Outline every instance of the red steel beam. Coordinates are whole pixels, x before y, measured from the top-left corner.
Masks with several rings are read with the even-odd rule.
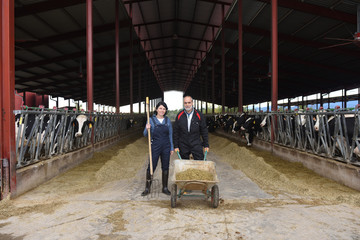
[[[20,7],[15,8],[15,17],[21,17],[33,14],[35,14],[52,10],[68,7],[76,5],[85,3],[85,0],[60,0],[62,1],[56,0],[53,0],[49,1],[44,1],[37,3],[30,4]]]
[[[304,46],[312,47],[318,49],[329,46],[328,44],[325,44],[321,42],[305,39],[290,35],[286,34],[278,33],[278,38],[282,41],[292,42]],[[269,30],[253,27],[251,26],[243,25],[243,31],[246,33],[252,33],[258,35],[267,37],[272,35],[271,34]],[[328,48],[330,49],[326,49],[326,51],[331,51],[337,53],[355,57],[358,57],[358,53],[352,50],[343,49],[339,48]],[[225,23],[225,25],[228,28],[235,30],[237,30],[237,23],[229,22]]]
[[[129,75],[130,81],[130,114],[133,114],[133,43],[133,38],[132,19],[132,13],[133,15],[132,8],[132,4],[130,4],[129,7],[129,15],[130,21],[129,32],[130,36],[129,57],[129,71],[130,77]]]
[[[278,0],[278,6],[286,8],[288,8],[312,14],[316,16],[326,17],[331,19],[335,19],[343,22],[347,22],[353,24],[357,24],[357,19],[356,15],[354,15],[340,11],[320,6],[312,4],[306,3],[296,0]],[[269,3],[272,1],[270,0],[257,0],[260,1]]]
[[[51,84],[47,85],[45,83],[38,81],[45,78],[48,78],[52,76],[59,75],[67,73],[72,73],[78,71],[78,67],[74,68],[70,68],[65,70],[39,75],[33,76],[33,77],[17,79],[15,81],[16,85],[27,85],[27,82],[32,82],[32,81],[36,82],[40,82],[43,86],[55,86],[61,84],[61,82],[57,82],[54,80]],[[102,61],[98,62],[95,62],[95,65],[99,67],[100,66],[109,66],[109,65],[114,63],[114,59],[109,59],[107,60]],[[127,55],[119,58],[120,62],[129,60]],[[121,70],[128,70],[128,68],[123,67],[119,69]],[[72,80],[66,79],[62,80],[63,81],[70,81]],[[21,91],[20,88],[19,91]]]
[[[135,24],[134,27],[139,27],[157,24],[169,23],[170,22],[176,22],[174,21],[188,23],[197,25],[201,25],[207,27],[214,27],[219,28],[220,26],[218,25],[206,23],[198,22],[182,19],[177,19],[173,18],[175,19],[170,19],[155,21],[143,23]]]
[[[225,35],[224,31],[225,29],[224,27],[221,31],[221,75],[222,85],[221,90],[221,98],[222,112],[224,115],[225,111]],[[225,20],[224,5],[222,5],[222,25],[224,24]]]
[[[230,3],[228,2],[217,0],[200,0],[200,1],[212,3],[217,4],[226,5],[230,6],[231,5],[231,1]],[[123,2],[124,4],[139,3],[144,2],[151,1],[153,0],[124,0]]]
[[[214,66],[215,58],[215,51],[213,46],[212,51],[212,68],[211,66],[212,72],[212,95],[211,93],[212,97],[211,99],[212,101],[212,114],[214,114],[215,95],[215,64]],[[212,36],[214,40],[215,38],[214,27],[213,29],[212,27]]]
[[[271,44],[272,54],[271,59],[272,85],[272,92],[271,96],[272,102],[272,106],[271,108],[273,112],[277,112],[278,90],[278,24],[277,26],[278,22],[277,0],[272,0],[271,3],[272,16],[271,23],[272,28],[271,29]],[[273,145],[275,138],[275,131],[274,126],[276,126],[272,124],[271,129],[271,145],[273,149]],[[276,123],[276,118],[275,120],[275,125]]]
[[[61,61],[78,58],[85,56],[86,56],[87,52],[85,51],[80,51],[78,52],[53,58],[40,60],[40,61],[33,62],[22,64],[16,66],[16,71],[17,71],[32,67],[40,67],[40,65],[44,65]],[[115,45],[111,45],[107,46],[94,49],[93,52],[96,54],[106,52],[114,49]],[[127,41],[125,42],[121,42],[119,45],[120,48],[124,48],[129,46],[129,42]],[[139,41],[133,41],[133,43],[137,43]]]
[[[82,29],[75,31],[56,35],[39,39],[35,41],[30,42],[18,43],[16,45],[17,47],[25,49],[34,47],[42,45],[66,40],[70,40],[79,37],[84,37],[86,34],[86,29]],[[93,29],[93,33],[96,34],[111,31],[113,31],[114,27],[114,23],[110,23],[103,25],[94,27]],[[129,24],[128,20],[124,20],[118,23],[120,28],[124,28],[128,26]]]
[[[238,0],[238,112],[242,113],[243,111],[243,57],[242,59],[243,51],[243,41],[242,18],[243,14],[242,7],[242,0]]]
[[[15,88],[14,67],[15,63],[14,54],[14,0],[1,0],[0,12],[1,18],[1,33],[0,46],[1,50],[0,83],[0,105],[1,112],[0,123],[1,126],[0,131],[0,140],[1,144],[0,149],[0,159],[8,159],[1,161],[3,174],[2,182],[3,186],[1,197],[2,199],[8,197],[10,193],[16,193],[16,161],[15,138],[15,120],[13,111],[15,98],[14,94]]]
[[[171,47],[160,48],[154,49],[149,49],[144,51],[147,52],[152,52],[159,51],[170,50],[168,49],[172,50],[172,49],[176,50],[181,49],[179,50],[193,51],[197,52],[206,53],[207,51],[205,50],[195,49],[184,47],[175,46],[171,46]]]
[[[119,0],[115,0],[115,46],[116,68],[115,66],[116,76],[115,80],[116,82],[116,113],[119,113],[120,103],[120,69],[119,62],[120,64],[119,55]]]
[[[86,14],[87,44],[87,97],[88,111],[93,111],[93,22],[93,17],[92,12],[93,0],[86,0],[86,10],[87,16]],[[93,142],[93,136],[92,138],[92,144]]]

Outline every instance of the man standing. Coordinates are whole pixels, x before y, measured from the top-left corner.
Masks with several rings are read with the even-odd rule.
[[[183,99],[184,101],[184,110],[180,111],[177,115],[175,120],[173,136],[174,149],[175,153],[180,151],[181,158],[185,159],[189,159],[190,152],[195,160],[203,160],[204,158],[203,150],[205,151],[209,151],[208,132],[205,119],[202,113],[197,111],[193,106],[193,100],[191,96],[185,95]]]

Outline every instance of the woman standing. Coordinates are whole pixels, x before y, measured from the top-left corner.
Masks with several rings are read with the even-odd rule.
[[[170,160],[170,155],[172,155],[174,151],[173,143],[172,138],[172,127],[170,119],[166,115],[168,108],[165,102],[161,101],[156,106],[153,116],[149,118],[149,123],[147,123],[143,133],[145,137],[148,136],[147,130],[150,129],[151,135],[151,144],[152,156],[153,172],[155,172],[159,157],[161,157],[162,179],[163,189],[162,187],[162,192],[168,195],[171,194],[168,188],[169,164]],[[145,196],[150,193],[150,184],[151,186],[150,177],[151,179],[150,170],[150,163],[147,168],[146,177],[146,186],[144,192],[140,195]]]

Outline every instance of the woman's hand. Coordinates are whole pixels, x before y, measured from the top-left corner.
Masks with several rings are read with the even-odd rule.
[[[170,151],[170,155],[173,155],[174,151]]]
[[[147,123],[149,124],[146,124],[146,129],[150,129],[151,128],[151,124]]]

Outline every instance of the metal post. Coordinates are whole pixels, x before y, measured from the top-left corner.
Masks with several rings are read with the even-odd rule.
[[[302,96],[302,104],[303,110],[306,110],[306,107],[304,105],[304,96]]]
[[[292,110],[291,109],[291,107],[290,98],[286,99],[288,100],[288,111]]]
[[[139,58],[138,63],[138,98],[139,110],[139,114],[141,114],[141,72],[142,68],[141,59],[141,42],[139,42],[138,49],[139,52],[138,57]],[[140,25],[138,28],[138,33],[140,37],[140,29],[141,31]]]
[[[116,67],[116,80],[115,78],[116,84],[116,113],[119,113],[120,103],[120,75],[119,62],[120,64],[119,55],[119,0],[116,0],[115,3],[115,47]]]
[[[242,45],[243,43],[242,38],[243,34],[242,23],[242,0],[238,0],[238,112],[242,113],[243,111],[243,57],[242,59],[243,51]]]
[[[93,28],[92,19],[93,21],[92,12],[92,8],[93,4],[92,0],[87,0],[86,3],[86,13],[87,11],[86,19],[87,25],[86,29],[87,37],[87,99],[88,111],[93,111]]]
[[[209,62],[207,57],[206,56],[205,72],[205,104],[206,102],[205,109],[205,114],[208,114],[208,103],[207,105],[208,101],[208,62]],[[207,42],[206,44],[206,49],[208,49]]]
[[[323,94],[321,91],[320,96],[320,107],[323,107]]]
[[[222,91],[221,98],[222,112],[224,115],[225,111],[225,35],[224,30],[225,32],[224,23],[225,19],[224,18],[224,5],[222,5],[222,20],[221,39],[221,72],[222,88],[221,86]]]
[[[272,111],[276,113],[278,106],[277,107],[278,95],[278,25],[277,27],[278,22],[277,1],[278,0],[272,0],[271,2],[272,16],[271,23],[272,29],[271,33],[272,41],[271,40],[272,47],[271,45],[272,53],[272,60],[271,64],[272,70]],[[275,124],[272,124],[271,135],[271,142],[272,148],[275,138],[275,130],[273,126],[277,125],[276,124],[276,118],[275,120]]]
[[[0,163],[3,174],[1,180],[3,187],[0,198],[1,199],[8,197],[10,193],[16,193],[16,160],[15,137],[15,120],[13,112],[15,105],[15,80],[14,71],[15,67],[14,58],[14,0],[0,0],[0,24],[1,28],[0,37],[0,114],[0,140],[1,144],[0,149],[0,159],[4,159]]]
[[[129,71],[130,75],[130,114],[133,114],[133,41],[132,16],[132,5],[130,2],[129,6],[130,22],[129,28],[130,40],[129,52],[130,51],[129,55],[130,67]]]
[[[214,67],[215,68],[214,64],[215,58],[215,50],[213,45],[212,52],[212,99],[211,97],[212,103],[212,114],[214,114],[215,97],[215,71]],[[213,39],[214,37],[214,27],[212,28],[213,34]]]

